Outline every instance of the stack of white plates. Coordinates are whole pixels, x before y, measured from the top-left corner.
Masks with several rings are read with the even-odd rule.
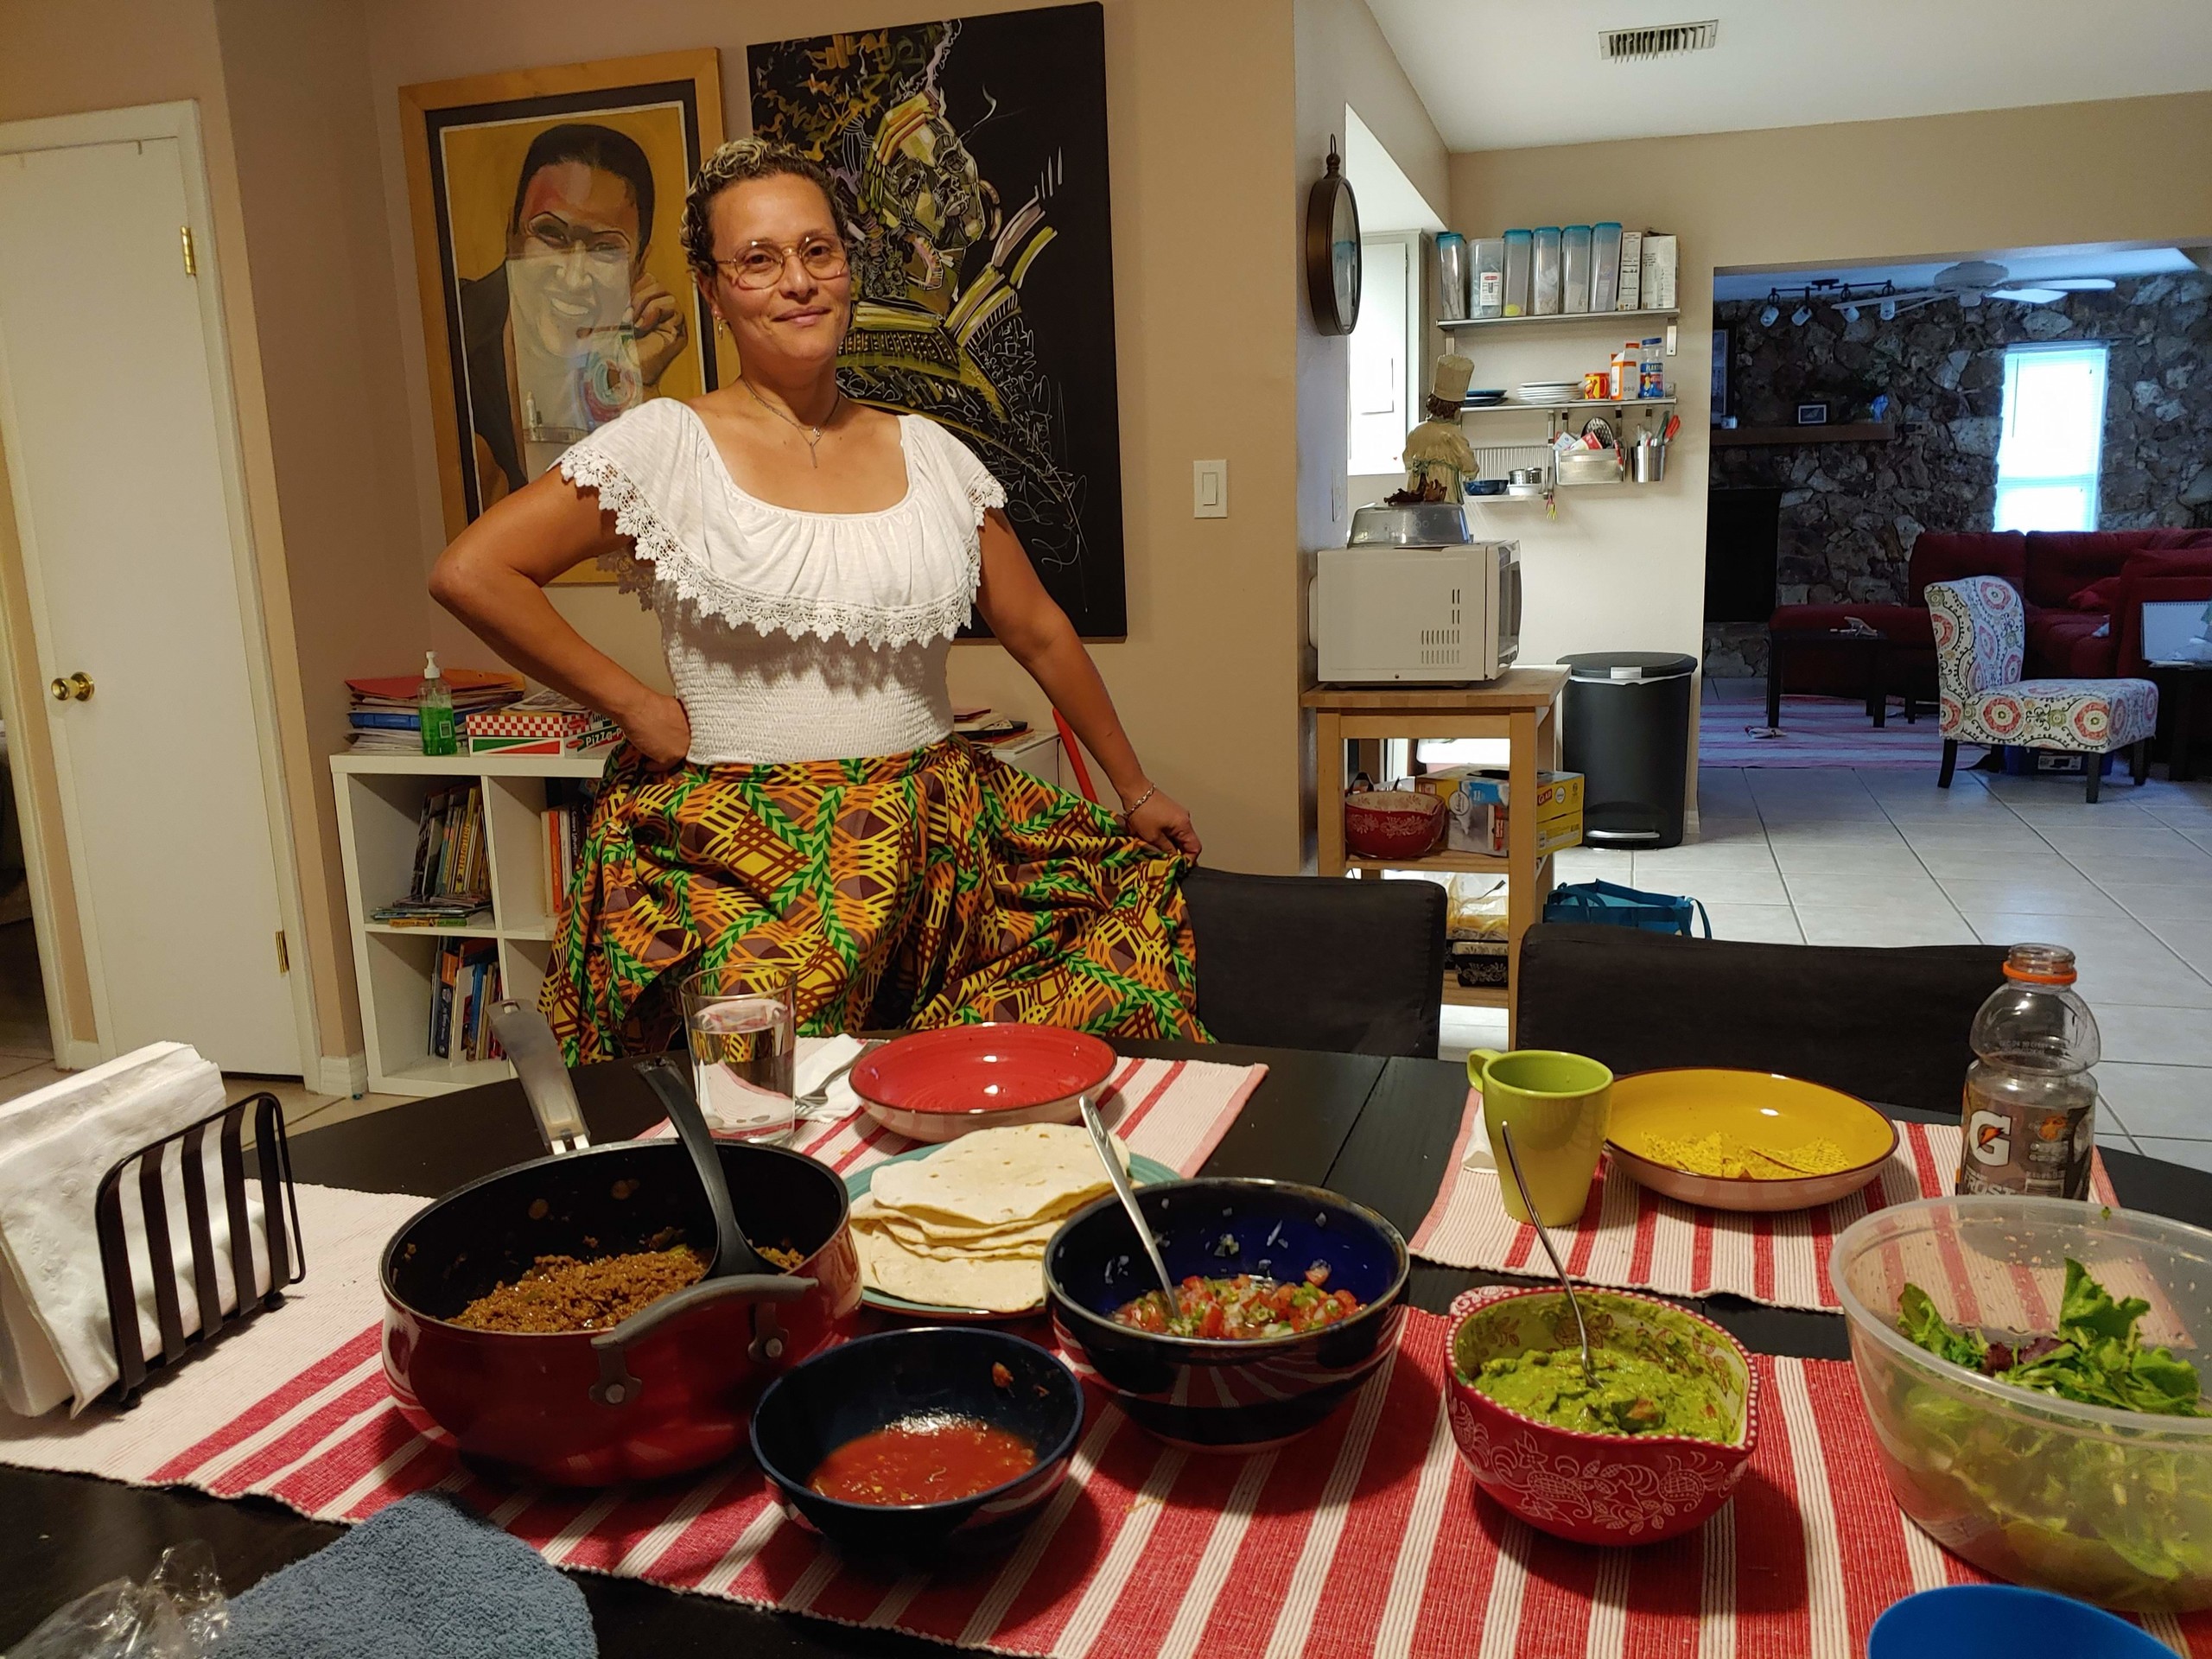
[[[1576,400],[1580,396],[1580,380],[1525,383],[1516,388],[1516,395],[1518,400],[1526,403],[1559,403]]]

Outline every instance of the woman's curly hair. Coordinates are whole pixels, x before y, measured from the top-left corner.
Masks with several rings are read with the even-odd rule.
[[[741,182],[777,176],[805,178],[820,188],[835,217],[839,198],[831,175],[823,164],[792,147],[751,137],[726,142],[702,162],[688,191],[681,238],[690,267],[703,280],[711,282],[716,271],[709,214],[712,202],[724,190]]]

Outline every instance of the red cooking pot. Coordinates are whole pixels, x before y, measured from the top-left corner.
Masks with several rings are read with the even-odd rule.
[[[717,1235],[713,1214],[683,1146],[672,1140],[621,1143],[540,1159],[479,1179],[439,1198],[393,1236],[382,1259],[385,1371],[400,1408],[419,1429],[434,1424],[452,1436],[462,1454],[544,1484],[600,1485],[674,1475],[714,1462],[745,1446],[753,1402],[772,1377],[850,1334],[862,1294],[843,1181],[828,1167],[795,1151],[725,1142],[715,1147],[741,1228],[756,1247],[798,1249],[804,1259],[790,1274],[710,1278],[656,1302],[609,1330],[538,1334],[474,1331],[449,1323],[461,1308],[547,1255],[603,1256],[690,1242],[711,1252]]]

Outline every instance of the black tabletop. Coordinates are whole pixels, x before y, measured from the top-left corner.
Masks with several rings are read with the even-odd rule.
[[[1271,1177],[1321,1184],[1377,1210],[1409,1235],[1433,1202],[1454,1141],[1467,1084],[1457,1063],[1287,1051],[1122,1042],[1124,1053],[1268,1065],[1268,1074],[1205,1167],[1209,1173]],[[57,1605],[111,1578],[144,1576],[166,1545],[205,1538],[232,1593],[333,1541],[342,1529],[302,1519],[270,1500],[219,1501],[194,1492],[132,1488],[92,1478],[0,1467],[0,1651],[15,1643]],[[298,1135],[290,1144],[299,1180],[352,1189],[435,1195],[469,1179],[543,1153],[517,1086],[507,1084],[403,1105]],[[575,1575],[593,1610],[602,1654],[617,1656],[942,1654],[942,1647],[892,1631],[867,1631],[592,1574]],[[1840,1316],[1764,1307],[1731,1296],[1692,1303],[1758,1351],[1812,1357],[1848,1356]],[[2189,1219],[2212,1215],[2212,1175],[2118,1151],[2105,1155],[2121,1201],[2129,1207]],[[577,1092],[595,1141],[619,1139],[646,1128],[662,1116],[646,1088],[626,1064],[580,1071]],[[1419,1264],[1410,1287],[1416,1306],[1441,1313],[1459,1291],[1502,1276]]]

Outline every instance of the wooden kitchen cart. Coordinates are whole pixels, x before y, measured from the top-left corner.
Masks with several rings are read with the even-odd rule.
[[[1301,695],[1301,706],[1313,711],[1316,726],[1318,870],[1320,876],[1341,878],[1349,871],[1378,880],[1385,868],[1503,874],[1509,880],[1509,982],[1506,988],[1462,988],[1448,971],[1440,993],[1445,1003],[1508,1008],[1510,1042],[1517,1022],[1518,953],[1522,934],[1539,916],[1552,886],[1552,858],[1535,855],[1537,772],[1559,766],[1558,698],[1569,676],[1567,668],[1515,667],[1494,682],[1480,685],[1393,688],[1313,687]],[[1342,807],[1347,741],[1364,739],[1506,739],[1510,745],[1509,849],[1505,856],[1440,850],[1413,861],[1373,861],[1346,858]]]

